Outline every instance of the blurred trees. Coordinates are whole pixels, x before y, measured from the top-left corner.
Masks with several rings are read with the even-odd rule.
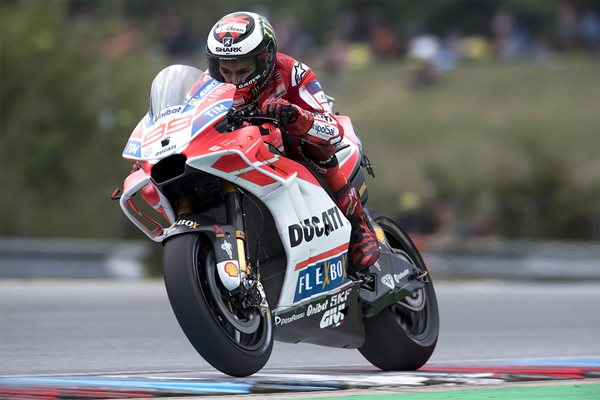
[[[560,5],[570,4],[580,11],[591,9],[598,14],[598,1],[527,0],[372,1],[362,0],[309,0],[297,2],[234,0],[224,1],[160,1],[90,0],[16,1],[2,0],[0,8],[0,235],[76,236],[91,237],[140,236],[108,198],[113,189],[120,185],[130,166],[119,157],[128,135],[144,112],[151,80],[164,66],[177,62],[204,65],[202,52],[207,31],[225,13],[244,9],[268,14],[275,22],[291,15],[296,19],[301,33],[309,36],[302,44],[326,50],[324,46],[332,36],[345,35],[348,41],[367,41],[373,27],[385,26],[402,39],[423,30],[443,35],[454,32],[470,35],[492,35],[492,17],[500,10],[510,10],[531,35],[557,42],[560,38],[558,12]],[[465,219],[473,223],[488,197],[494,198],[494,232],[507,236],[598,238],[598,185],[591,184],[582,192],[569,164],[552,154],[535,152],[535,144],[528,148],[531,166],[526,174],[512,175],[509,170],[496,169],[487,181],[461,181],[462,171],[436,159],[412,174],[436,184],[438,204],[451,200],[466,212]],[[356,103],[358,111],[351,115],[358,127],[380,108],[380,103],[367,110],[361,100],[369,96],[362,90]],[[380,154],[368,153],[380,166],[385,159],[397,160],[398,153],[387,159],[383,149]],[[391,81],[382,89],[405,96]],[[382,198],[383,208],[393,210],[395,199]],[[377,121],[397,129],[401,121]],[[592,127],[598,127],[598,121],[582,121]],[[415,140],[421,132],[415,131],[407,140]],[[387,126],[372,126],[375,131],[384,130]]]
[[[431,219],[440,225],[444,225],[444,216],[439,213],[451,213],[453,219],[447,226],[453,231],[444,233],[462,237],[497,236],[508,238],[534,238],[552,240],[581,240],[600,239],[600,184],[581,184],[575,179],[573,167],[557,154],[547,153],[532,143],[525,150],[528,154],[528,164],[519,174],[509,165],[496,168],[482,180],[465,179],[466,171],[442,165],[436,162],[429,163],[426,169],[425,178],[435,188],[435,192],[429,200],[422,219]],[[406,215],[401,214],[400,219],[407,219]],[[437,226],[438,230],[444,226]]]
[[[70,18],[66,1],[42,1],[2,2],[0,51],[1,57],[0,154],[2,165],[0,172],[1,210],[0,233],[7,234],[108,236],[115,230],[115,226],[106,223],[110,205],[106,200],[125,172],[126,163],[115,163],[127,134],[140,116],[140,106],[147,101],[148,83],[161,65],[160,58],[148,52],[143,37],[127,31],[127,22],[114,15],[100,23],[92,17]]]

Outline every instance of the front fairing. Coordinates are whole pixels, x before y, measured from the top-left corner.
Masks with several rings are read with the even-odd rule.
[[[154,79],[151,86],[148,116],[155,122],[162,117],[167,116],[163,111],[176,107],[180,107],[186,102],[189,90],[200,77],[203,71],[194,67],[182,65],[173,65],[162,70]]]
[[[174,154],[180,153],[199,135],[225,116],[231,108],[236,86],[219,82],[203,74],[201,70],[193,67],[181,65],[175,65],[166,68],[157,75],[152,84],[148,112],[135,128],[126,145],[122,155],[125,159],[145,161],[154,164],[161,159]],[[191,94],[190,90],[201,78],[205,81]]]

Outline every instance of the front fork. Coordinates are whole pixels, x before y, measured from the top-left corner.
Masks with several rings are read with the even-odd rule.
[[[242,289],[246,306],[254,307],[258,307],[264,316],[269,310],[269,307],[266,298],[266,294],[260,280],[260,274],[258,270],[258,265],[254,266],[255,270],[253,275],[246,257],[246,240],[244,218],[241,199],[241,195],[234,185],[229,182],[225,182],[223,188],[225,196],[225,200],[227,219],[227,224],[234,227],[238,253],[238,258],[240,265],[240,269]]]
[[[223,186],[226,207],[227,223],[235,228],[235,235],[238,254],[238,260],[240,265],[240,269],[244,274],[249,275],[251,274],[246,257],[246,242],[244,221],[240,195],[233,184],[229,182],[225,182]]]
[[[219,221],[211,217],[200,214],[194,209],[192,197],[182,196],[176,202],[177,220],[167,232],[167,237],[188,233],[192,231],[203,233],[210,242],[214,250],[217,271],[221,282],[226,289],[232,293],[238,290],[243,282],[252,275],[246,255],[244,221],[240,195],[233,184],[225,181],[223,189],[227,217],[227,221]]]
[[[246,257],[245,230],[243,214],[240,195],[236,188],[232,183],[225,181],[223,185],[223,190],[225,201],[227,219],[226,224],[235,230],[235,238],[237,253],[237,257],[241,271],[248,275],[251,274]],[[177,202],[177,219],[180,220],[184,219],[186,215],[193,215],[194,211],[191,198],[183,195]],[[218,236],[220,232],[216,232]]]
[[[247,256],[245,228],[241,194],[232,183],[224,182],[223,189],[227,219],[223,225],[211,218],[203,217],[195,212],[192,201],[189,197],[182,197],[177,202],[177,221],[168,235],[188,233],[188,228],[204,233],[211,242],[215,252],[216,266],[219,278],[224,288],[228,290],[232,296],[238,299],[243,308],[259,308],[264,315],[268,310],[265,293],[258,274],[258,265],[251,266]]]

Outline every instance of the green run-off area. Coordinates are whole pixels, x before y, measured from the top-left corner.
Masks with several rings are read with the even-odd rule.
[[[566,385],[544,386],[513,388],[476,389],[468,390],[456,390],[440,392],[403,393],[391,394],[355,395],[352,396],[320,397],[319,400],[339,400],[343,399],[358,400],[508,400],[593,400],[600,399],[600,384],[579,384],[577,385]]]

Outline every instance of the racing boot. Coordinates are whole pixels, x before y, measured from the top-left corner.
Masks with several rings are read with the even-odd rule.
[[[352,261],[353,269],[357,271],[364,272],[377,261],[380,251],[375,232],[363,211],[362,205],[358,193],[354,187],[348,183],[335,193],[336,203],[337,205],[352,225],[352,229],[350,243],[350,256]]]

